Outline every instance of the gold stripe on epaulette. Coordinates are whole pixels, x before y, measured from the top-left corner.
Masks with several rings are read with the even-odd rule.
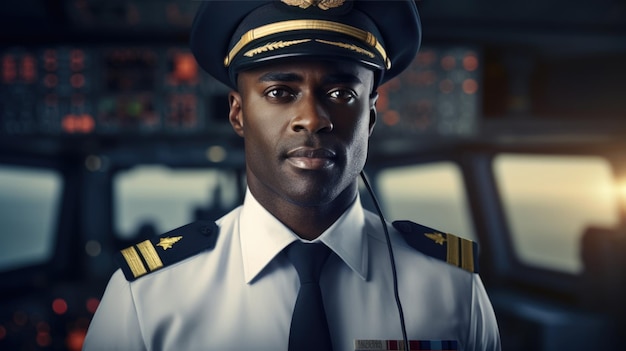
[[[474,264],[473,249],[473,245],[472,241],[466,239],[460,238],[461,242],[461,249],[462,263],[461,268],[474,273]]]
[[[155,249],[150,240],[146,240],[136,245],[137,246],[147,264],[151,272],[159,268],[163,267],[163,264],[158,254]]]
[[[446,234],[447,240],[447,262],[458,267],[460,266],[459,257],[459,242],[458,237],[452,234]]]
[[[147,271],[142,262],[134,246],[125,249],[121,251],[121,252],[129,267],[134,277],[136,278],[143,275],[147,273]]]

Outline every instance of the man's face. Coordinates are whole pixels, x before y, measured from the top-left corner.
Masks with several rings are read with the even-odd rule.
[[[288,63],[274,63],[240,73],[238,79],[238,91],[230,94],[230,120],[236,132],[245,139],[248,184],[255,197],[267,200],[279,198],[300,206],[318,206],[330,203],[342,193],[354,197],[357,188],[356,178],[364,166],[367,155],[368,140],[375,121],[375,96],[372,91],[374,77],[373,72],[357,64],[317,61],[292,60]]]

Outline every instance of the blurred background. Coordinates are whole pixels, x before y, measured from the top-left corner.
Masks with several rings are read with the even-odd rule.
[[[480,271],[498,316],[504,350],[568,350],[623,349],[626,308],[626,2],[619,0],[417,0],[424,28],[422,49],[406,73],[380,87],[379,114],[366,169],[389,220],[408,219],[480,242]],[[23,0],[0,2],[0,350],[79,350],[90,320],[115,265],[113,255],[123,247],[198,219],[215,219],[239,204],[246,189],[242,143],[227,124],[227,89],[200,70],[187,47],[189,28],[199,1],[184,0]],[[361,196],[368,207],[368,195]]]

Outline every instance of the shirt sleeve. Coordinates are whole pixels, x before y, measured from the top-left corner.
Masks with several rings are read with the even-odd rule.
[[[90,324],[83,346],[83,351],[98,350],[146,350],[143,340],[129,282],[124,277],[121,270],[117,270],[110,279],[100,304]]]
[[[472,287],[472,309],[468,341],[468,350],[479,351],[500,351],[501,347],[498,327],[494,311],[481,279],[478,274],[474,274]]]

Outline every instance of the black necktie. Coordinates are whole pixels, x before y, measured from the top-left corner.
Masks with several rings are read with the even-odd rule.
[[[319,284],[319,280],[321,269],[330,253],[330,249],[321,243],[304,243],[297,240],[287,248],[287,256],[297,270],[301,286],[297,298],[291,323],[289,342],[289,351],[302,351],[309,350],[321,351],[332,350],[331,341]]]

